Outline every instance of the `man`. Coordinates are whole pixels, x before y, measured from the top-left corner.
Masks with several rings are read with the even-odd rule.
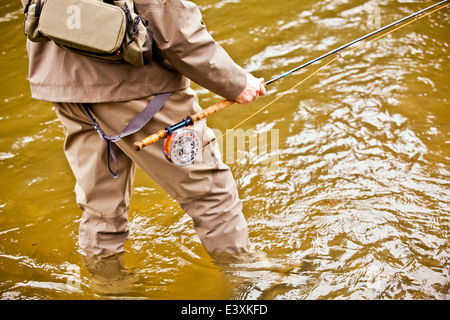
[[[204,26],[198,6],[188,1],[176,0],[134,0],[136,11],[147,20],[153,31],[157,51],[147,67],[137,67],[130,64],[113,64],[99,61],[63,50],[52,42],[34,43],[28,41],[27,46],[29,57],[29,80],[33,98],[52,102],[66,133],[64,150],[76,180],[76,201],[83,212],[79,230],[79,245],[87,253],[94,256],[110,256],[122,252],[124,243],[128,237],[127,223],[135,166],[139,166],[178,202],[183,210],[192,217],[197,234],[208,252],[231,254],[246,251],[249,243],[247,225],[242,212],[242,207],[230,169],[218,158],[219,152],[216,144],[202,151],[203,162],[183,167],[174,166],[164,158],[161,141],[138,152],[132,148],[133,143],[201,109],[195,94],[189,87],[189,79],[217,94],[241,104],[247,104],[266,94],[263,79],[257,79],[240,68],[213,39]],[[158,93],[173,92],[162,108],[142,130],[117,142],[113,147],[117,159],[119,176],[113,179],[107,167],[106,144],[100,138],[83,108],[82,104],[89,104],[92,114],[106,134],[118,134]],[[201,137],[203,146],[211,142],[215,136],[203,120],[195,123],[191,128]],[[28,1],[22,0],[23,6]]]

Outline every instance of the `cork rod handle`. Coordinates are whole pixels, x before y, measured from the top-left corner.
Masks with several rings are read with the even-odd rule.
[[[191,116],[190,117],[193,122],[200,120],[217,112],[226,108],[234,103],[234,101],[228,100],[224,100],[222,101],[217,103]]]
[[[156,133],[147,137],[140,141],[133,144],[134,149],[137,151],[139,151],[146,146],[148,146],[160,140],[160,139],[164,139],[168,135],[165,129],[161,129]]]
[[[234,101],[228,100],[224,100],[217,103],[193,115],[189,116],[192,122],[193,123],[217,112],[226,108],[234,103]],[[166,129],[161,129],[156,133],[147,137],[140,141],[134,143],[133,146],[136,151],[140,151],[143,148],[152,144],[158,141],[167,137],[168,135]]]

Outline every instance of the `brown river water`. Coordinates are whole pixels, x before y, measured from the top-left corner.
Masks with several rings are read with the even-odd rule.
[[[74,179],[63,153],[64,134],[50,103],[32,100],[29,91],[22,8],[18,0],[2,0],[0,4],[0,63],[1,67],[0,116],[0,299],[285,299],[450,299],[449,271],[450,188],[450,6],[443,9],[337,59],[290,92],[286,92],[330,60],[326,59],[268,86],[268,95],[245,107],[232,106],[208,118],[209,125],[220,135],[233,128],[222,140],[223,157],[235,174],[254,250],[266,256],[264,260],[219,265],[209,257],[196,236],[191,221],[174,200],[141,171],[137,170],[129,220],[130,237],[123,256],[124,270],[118,269],[112,259],[92,269],[77,245],[77,233],[81,212],[75,204]],[[268,80],[365,34],[433,4],[429,1],[285,0],[281,2],[265,0],[197,0],[208,29],[237,62],[254,75]],[[193,84],[204,108],[220,101],[219,97]],[[248,142],[238,139],[243,132]]]

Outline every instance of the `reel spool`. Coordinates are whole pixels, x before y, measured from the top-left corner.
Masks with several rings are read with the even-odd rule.
[[[193,131],[185,129],[179,129],[168,135],[164,142],[164,154],[167,160],[179,166],[186,166],[193,163],[200,149],[200,140],[197,134]]]

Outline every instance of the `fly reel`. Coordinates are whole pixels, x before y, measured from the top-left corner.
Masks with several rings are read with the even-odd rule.
[[[186,166],[193,163],[200,149],[200,140],[197,134],[193,131],[185,129],[178,129],[166,137],[164,144],[164,154],[167,160],[179,166]]]

